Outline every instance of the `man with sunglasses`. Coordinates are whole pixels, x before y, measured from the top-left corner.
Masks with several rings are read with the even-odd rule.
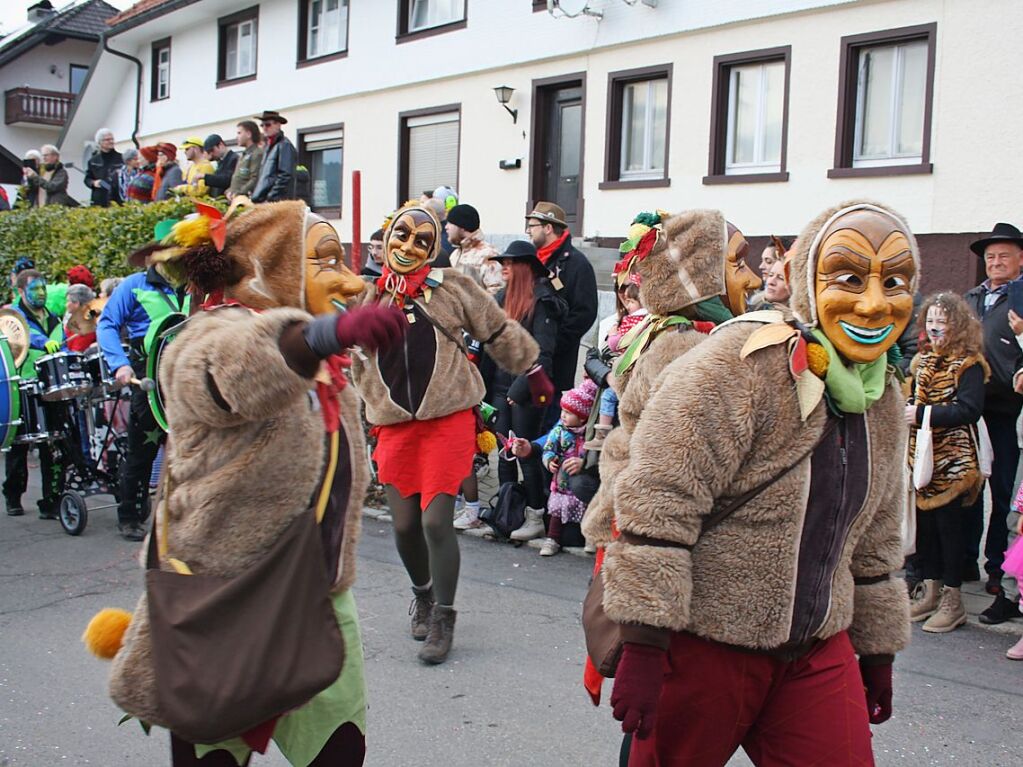
[[[282,131],[282,125],[287,123],[287,119],[277,111],[265,110],[261,115],[256,117],[262,127],[265,138],[265,152],[258,179],[251,198],[255,203],[296,199],[296,175],[297,153],[295,147]]]

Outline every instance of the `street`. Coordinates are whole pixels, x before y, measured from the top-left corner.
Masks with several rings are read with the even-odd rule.
[[[583,649],[579,615],[590,564],[569,554],[541,560],[535,550],[462,537],[462,575],[455,649],[446,665],[425,668],[416,659],[417,644],[407,636],[409,589],[385,523],[365,518],[356,594],[362,619],[370,703],[367,766],[474,767],[481,765],[616,765],[620,733],[607,705],[596,711],[581,687]],[[107,664],[90,656],[78,640],[89,618],[103,606],[132,608],[142,587],[142,572],[134,559],[139,547],[116,536],[114,510],[96,510],[81,538],[68,537],[57,522],[38,521],[34,513],[35,490],[29,490],[24,518],[0,516],[0,767],[49,767],[53,765],[164,765],[169,763],[166,733],[157,729],[147,738],[134,721],[118,727],[119,712],[105,695]],[[896,660],[895,718],[874,730],[878,765],[1018,765],[1023,751],[1023,665],[1003,658],[1015,635],[970,626],[945,636],[926,635],[914,628],[913,646]],[[253,766],[286,764],[278,753],[253,760]],[[724,584],[723,588],[745,588],[755,597],[751,584]],[[741,753],[730,764],[750,765]]]

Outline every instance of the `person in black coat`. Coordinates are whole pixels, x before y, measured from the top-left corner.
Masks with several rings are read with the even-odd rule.
[[[119,190],[118,174],[123,164],[122,154],[114,148],[115,142],[113,134],[108,128],[98,130],[95,139],[100,148],[89,159],[85,175],[85,185],[91,189],[91,205],[106,207],[112,202],[121,202]]]
[[[288,120],[276,111],[265,111],[262,115],[256,117],[263,129],[266,142],[266,150],[252,197],[254,203],[296,199],[296,180],[297,152],[294,146],[284,134],[282,127]]]
[[[983,623],[999,623],[1021,615],[1018,603],[1006,597],[1002,585],[1002,565],[1008,540],[1007,520],[1020,453],[1017,441],[1016,422],[1023,407],[1023,396],[1014,392],[1013,375],[1023,367],[1023,355],[1009,322],[1009,285],[1020,279],[1023,260],[1023,234],[1012,224],[998,223],[989,237],[971,243],[970,249],[984,261],[987,279],[965,294],[965,300],[982,323],[985,357],[991,369],[991,376],[985,388],[984,415],[993,450],[994,460],[990,479],[992,506],[985,543],[985,569],[988,575],[987,591],[995,596],[995,601],[979,617]],[[980,537],[983,527],[983,504],[982,494],[968,516],[968,559],[977,560]]]
[[[552,379],[558,393],[550,407],[545,421],[553,425],[560,412],[560,392],[573,388],[581,340],[597,319],[598,304],[595,272],[585,255],[573,246],[563,210],[551,202],[538,202],[526,219],[527,233],[536,249],[538,257],[546,268],[550,284],[567,305],[567,313],[560,324],[554,358]]]
[[[229,150],[219,134],[211,134],[204,140],[204,148],[211,159],[217,161],[216,173],[205,174],[204,179],[211,197],[217,197],[224,196],[231,183],[231,180],[238,163],[238,154]]]

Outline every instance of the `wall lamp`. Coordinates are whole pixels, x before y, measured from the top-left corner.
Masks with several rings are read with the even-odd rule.
[[[505,85],[493,88],[498,101],[513,118],[513,123],[517,125],[517,120],[518,110],[509,108],[508,104],[514,92],[514,88]]]

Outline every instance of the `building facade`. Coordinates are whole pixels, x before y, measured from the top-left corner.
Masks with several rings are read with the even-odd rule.
[[[503,240],[522,233],[523,215],[535,199],[555,200],[569,213],[574,235],[599,254],[620,242],[635,212],[652,208],[719,207],[750,236],[793,235],[824,206],[853,197],[875,197],[903,212],[922,239],[926,289],[974,285],[979,265],[964,244],[1000,220],[1020,222],[1015,193],[1022,106],[1012,95],[1023,52],[1012,43],[1023,30],[1023,13],[1015,0],[566,0],[174,0],[144,0],[111,20],[106,51],[98,49],[86,87],[62,135],[64,152],[75,155],[100,126],[110,127],[124,143],[133,136],[142,144],[213,133],[233,138],[236,123],[266,109],[279,109],[313,179],[312,205],[332,219],[346,242],[352,238],[352,171],[361,171],[361,240],[400,202],[445,183],[480,210],[484,231]]]

